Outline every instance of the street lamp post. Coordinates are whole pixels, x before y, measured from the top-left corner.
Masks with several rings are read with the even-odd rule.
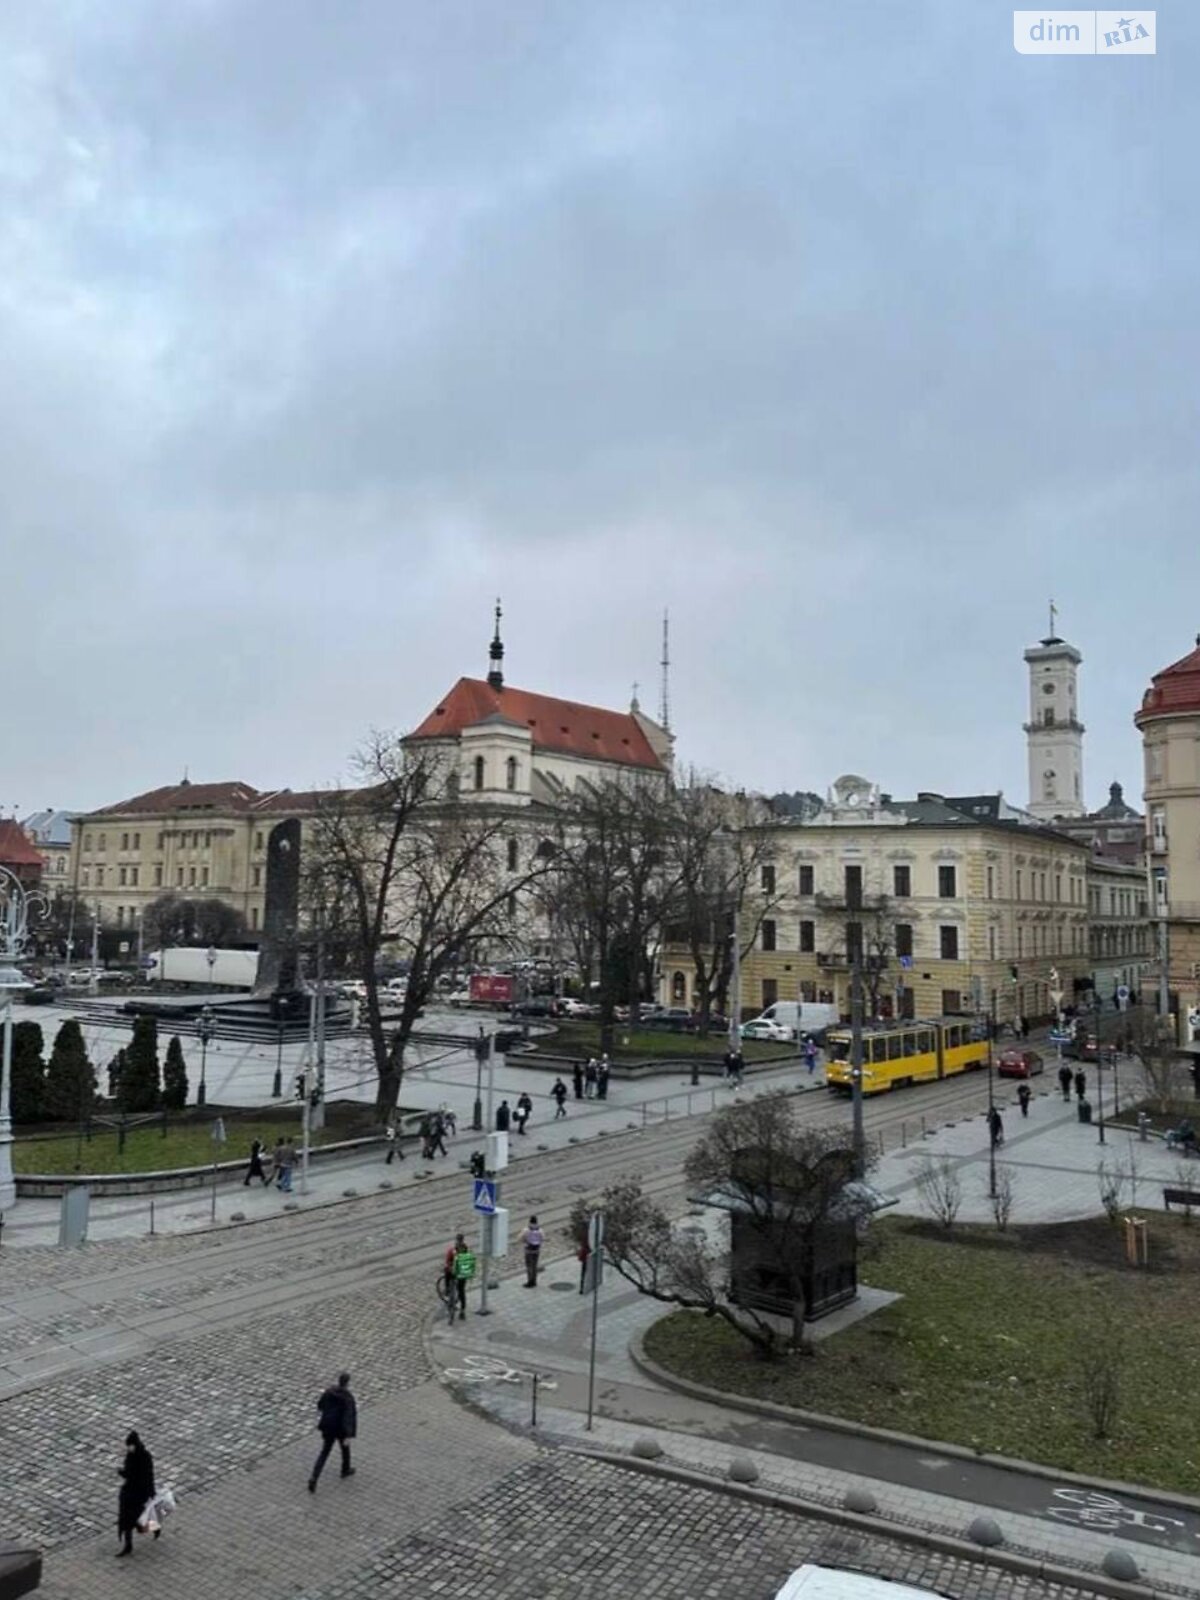
[[[208,1043],[215,1033],[215,1021],[211,1005],[206,1005],[202,1009],[196,1026],[201,1041],[202,1049],[201,1075],[197,1091],[196,1104],[202,1108],[206,1103],[206,1063]]]
[[[2,1050],[0,1054],[0,1229],[6,1215],[15,1205],[16,1193],[12,1162],[11,1085],[13,1016],[12,1010],[14,995],[30,987],[17,966],[26,942],[30,907],[39,904],[44,912],[47,901],[39,892],[30,893],[9,869],[0,865],[0,998],[4,1006]]]
[[[483,1131],[482,1088],[482,1076],[483,1066],[489,1055],[488,1040],[481,1024],[475,1046],[477,1072],[472,1123],[472,1131]]]

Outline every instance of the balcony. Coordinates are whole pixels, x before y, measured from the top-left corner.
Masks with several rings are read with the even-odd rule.
[[[832,912],[841,912],[850,915],[857,913],[879,912],[885,910],[889,902],[886,895],[862,893],[857,899],[852,899],[844,890],[836,892],[818,892],[814,898],[817,909]]]
[[[817,967],[823,970],[842,971],[850,971],[850,957],[844,952],[818,952],[816,956]]]
[[[1183,901],[1172,898],[1167,902],[1155,902],[1150,914],[1152,918],[1173,922],[1200,922],[1200,902]]]

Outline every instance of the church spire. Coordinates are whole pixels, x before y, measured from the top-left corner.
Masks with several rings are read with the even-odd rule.
[[[500,625],[502,614],[500,601],[497,597],[495,608],[495,623],[494,634],[489,651],[490,668],[487,677],[488,685],[497,690],[502,689],[504,683],[502,667],[504,648],[500,634]]]

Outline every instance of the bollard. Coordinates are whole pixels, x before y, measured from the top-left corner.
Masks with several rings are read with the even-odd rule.
[[[153,1197],[150,1202],[150,1234],[152,1237],[155,1233],[155,1203]]]
[[[1139,1140],[1147,1143],[1150,1123],[1150,1119],[1147,1113],[1140,1111],[1137,1118],[1137,1125]]]
[[[901,1131],[901,1150],[906,1149],[906,1122],[902,1120]]]
[[[537,1402],[539,1375],[535,1371],[532,1376],[531,1401],[531,1427],[537,1427]]]
[[[927,1137],[926,1119],[924,1114],[922,1114],[921,1121],[922,1138]]]

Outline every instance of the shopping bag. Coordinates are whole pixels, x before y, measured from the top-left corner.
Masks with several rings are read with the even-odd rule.
[[[161,1525],[157,1515],[157,1499],[153,1498],[147,1502],[138,1519],[136,1525],[139,1532],[144,1533],[156,1532],[160,1529]]]

